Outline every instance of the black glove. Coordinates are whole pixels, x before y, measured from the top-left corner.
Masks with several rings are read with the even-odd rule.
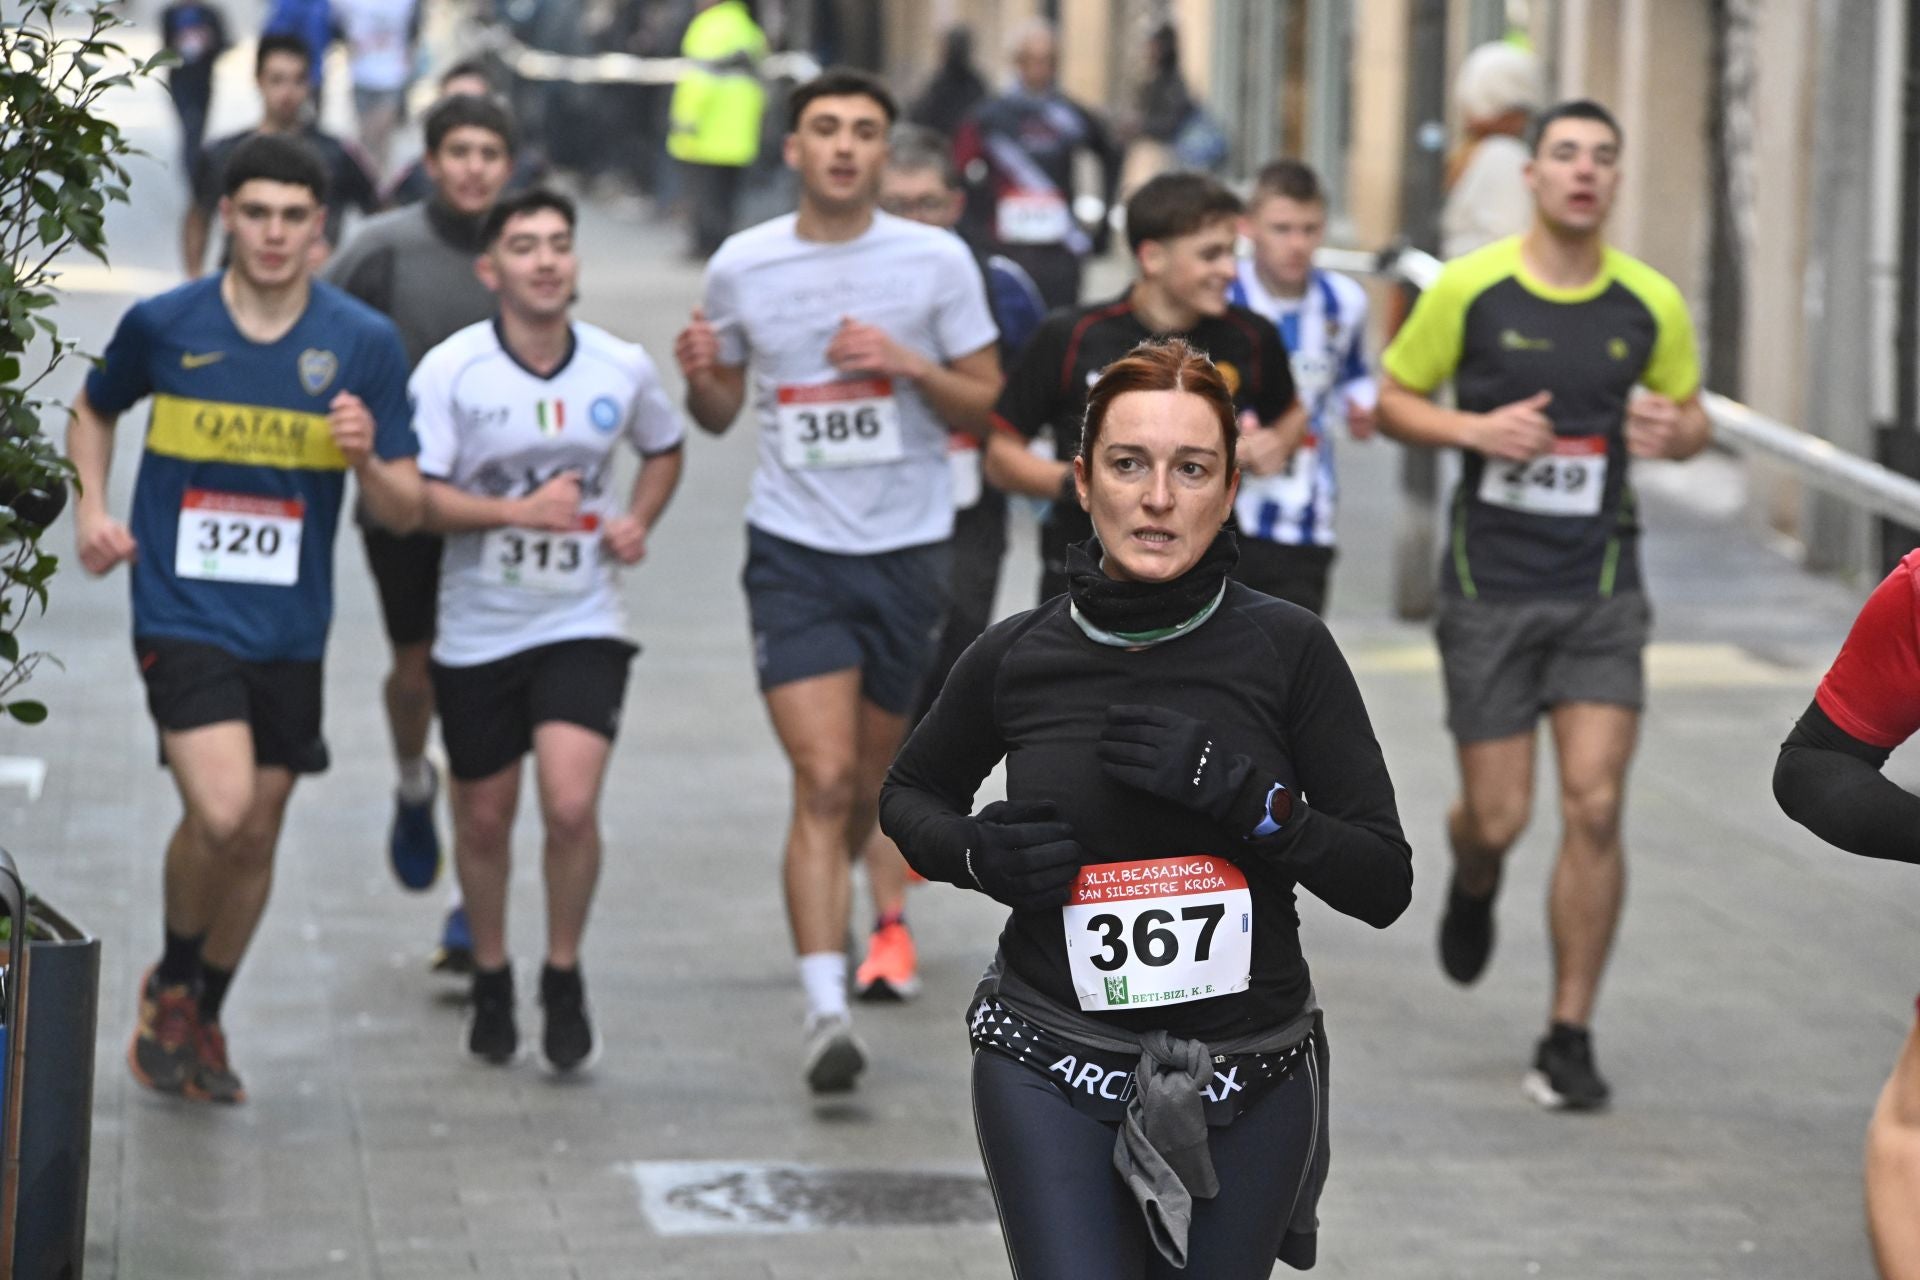
[[[1068,824],[1057,820],[1053,802],[1017,804],[998,800],[967,821],[973,829],[964,856],[964,866],[978,889],[1015,910],[1033,910],[1064,905],[1085,857]]]
[[[1246,756],[1222,751],[1209,724],[1174,711],[1148,705],[1117,705],[1109,708],[1106,727],[1095,749],[1105,771],[1113,780],[1197,812],[1237,835],[1248,836],[1267,818],[1267,796],[1277,781]]]

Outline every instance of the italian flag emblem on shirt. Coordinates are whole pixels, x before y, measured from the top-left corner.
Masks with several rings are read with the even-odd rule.
[[[558,435],[563,429],[565,416],[563,400],[539,400],[536,405],[536,420],[539,432],[544,436]]]

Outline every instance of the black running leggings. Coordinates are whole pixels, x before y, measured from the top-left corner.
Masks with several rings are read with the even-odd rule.
[[[1177,1270],[1161,1257],[1149,1239],[1140,1208],[1112,1165],[1117,1128],[1076,1110],[1047,1077],[1030,1067],[993,1051],[978,1051],[972,1059],[973,1104],[977,1132],[1016,1280],[1264,1280],[1271,1275],[1312,1150],[1317,1088],[1310,1060],[1227,1127],[1211,1130],[1211,1155],[1221,1189],[1216,1198],[1195,1201],[1186,1270]]]

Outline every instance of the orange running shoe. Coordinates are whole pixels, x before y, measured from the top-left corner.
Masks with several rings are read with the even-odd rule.
[[[858,999],[870,1002],[904,1001],[917,995],[920,985],[917,969],[917,953],[911,934],[904,923],[896,920],[884,924],[870,935],[867,954],[855,974],[855,988]]]
[[[246,1101],[246,1093],[241,1081],[230,1065],[224,1032],[217,1022],[200,1022],[196,1039],[196,1059],[185,1089],[186,1096],[194,1100],[226,1104],[237,1104]]]
[[[131,1074],[142,1085],[158,1092],[176,1094],[184,1092],[195,1065],[199,1024],[197,998],[190,984],[161,985],[153,969],[146,971],[140,986],[138,1023],[127,1053]]]

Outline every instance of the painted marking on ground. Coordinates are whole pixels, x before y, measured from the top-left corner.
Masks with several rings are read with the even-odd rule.
[[[642,1161],[620,1166],[636,1183],[642,1210],[654,1230],[663,1235],[731,1234],[817,1231],[848,1228],[931,1227],[994,1223],[997,1219],[984,1175],[943,1170],[826,1168],[786,1163]]]
[[[29,801],[37,801],[41,795],[47,771],[46,763],[42,758],[0,756],[0,787],[18,787],[25,791]]]

